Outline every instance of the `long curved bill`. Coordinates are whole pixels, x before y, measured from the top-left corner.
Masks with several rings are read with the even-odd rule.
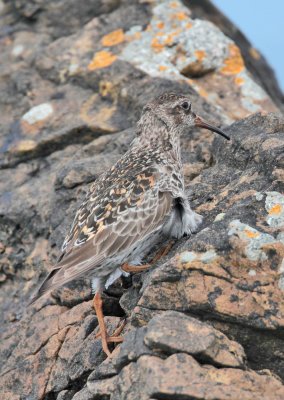
[[[201,117],[197,116],[196,116],[195,120],[195,124],[196,126],[204,128],[212,131],[217,133],[222,136],[228,140],[230,140],[230,137],[226,135],[223,131],[216,127],[212,125],[211,125],[202,119]]]

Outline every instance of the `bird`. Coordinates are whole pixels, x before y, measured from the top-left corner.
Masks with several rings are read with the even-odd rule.
[[[187,95],[167,92],[160,95],[144,106],[141,116],[137,124],[135,138],[126,153],[107,171],[102,174],[90,187],[85,199],[77,211],[70,230],[63,243],[60,257],[31,300],[31,304],[39,298],[73,280],[84,277],[90,277],[94,296],[94,307],[97,315],[103,351],[110,357],[109,343],[123,341],[120,336],[109,336],[106,329],[102,307],[101,292],[123,275],[148,269],[150,265],[141,263],[151,248],[160,241],[161,237],[178,239],[185,235],[195,233],[202,222],[202,217],[191,209],[185,190],[180,141],[181,134],[195,127],[201,127],[217,133],[230,141],[229,136],[194,113],[190,99]]]

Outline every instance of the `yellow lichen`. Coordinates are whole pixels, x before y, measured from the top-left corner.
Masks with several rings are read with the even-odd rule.
[[[239,48],[234,44],[230,44],[229,49],[230,56],[224,61],[224,65],[221,69],[221,73],[225,75],[235,75],[241,72],[244,68],[244,62]]]
[[[245,229],[244,232],[245,233],[247,237],[252,238],[256,238],[260,235],[259,234],[258,232],[254,232],[247,229]]]
[[[13,146],[12,151],[15,152],[27,152],[32,150],[36,147],[37,143],[35,141],[31,140],[22,140],[17,143],[17,144]]]
[[[240,86],[244,84],[244,79],[241,77],[237,76],[234,80],[237,85]]]
[[[124,33],[122,29],[118,29],[104,36],[101,40],[102,45],[108,47],[114,46],[123,42],[125,39]]]
[[[278,204],[274,205],[271,209],[270,207],[269,214],[269,215],[273,215],[277,214],[276,215],[281,213],[283,208],[281,204]]]
[[[177,35],[173,32],[169,34],[164,38],[163,44],[167,46],[168,46],[172,45],[174,40],[174,36],[175,36]]]
[[[200,89],[199,87],[198,92],[201,97],[207,98],[208,97],[208,93],[205,89],[201,88]]]
[[[84,122],[88,124],[88,126],[94,127],[106,130],[111,132],[115,130],[115,127],[111,124],[108,123],[116,110],[116,106],[100,107],[99,102],[99,95],[95,94],[85,101],[81,107],[80,112],[80,117]]]
[[[161,43],[160,42],[158,39],[159,38],[153,38],[151,42],[151,46],[154,50],[154,51],[158,52],[162,51],[162,50],[164,47],[165,46]]]
[[[104,97],[108,95],[114,94],[113,93],[114,89],[112,82],[106,81],[100,81],[99,84],[99,93]]]
[[[161,65],[159,67],[160,72],[161,71],[165,71],[169,68],[167,66]]]
[[[179,12],[172,15],[173,20],[174,19],[178,19],[180,21],[185,20],[189,17],[183,12]]]
[[[202,61],[205,57],[206,54],[204,50],[196,50],[194,53],[196,57],[198,60],[198,61]]]
[[[158,28],[159,29],[163,29],[164,27],[164,22],[160,21],[156,24]]]
[[[108,51],[99,51],[101,52],[97,52],[88,66],[88,70],[91,71],[98,69],[107,67],[111,65],[117,58],[117,56]]]

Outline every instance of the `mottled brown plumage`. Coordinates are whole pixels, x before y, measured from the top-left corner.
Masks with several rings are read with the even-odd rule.
[[[93,277],[93,291],[97,292],[108,286],[124,272],[120,267],[124,263],[139,265],[143,257],[162,236],[178,238],[185,234],[189,234],[197,229],[202,220],[201,216],[192,211],[185,193],[180,150],[180,134],[191,126],[201,126],[219,133],[228,139],[222,131],[208,124],[192,112],[190,101],[186,96],[170,93],[166,93],[144,107],[142,115],[137,125],[137,136],[130,148],[116,164],[93,184],[85,200],[78,210],[71,228],[63,244],[59,261],[42,284],[33,301],[43,294],[61,286],[74,279],[86,276]]]
[[[76,278],[89,275],[94,277],[94,290],[104,285],[112,274],[125,262],[140,260],[149,249],[150,242],[153,246],[160,233],[169,236],[178,237],[196,230],[201,218],[191,210],[185,194],[180,151],[180,134],[184,129],[196,125],[216,131],[226,137],[224,133],[204,122],[191,111],[190,100],[185,96],[172,93],[165,93],[144,107],[141,119],[138,123],[137,137],[129,150],[111,169],[101,176],[91,187],[89,193],[77,212],[70,231],[63,244],[60,260],[43,283],[33,300],[50,291]]]

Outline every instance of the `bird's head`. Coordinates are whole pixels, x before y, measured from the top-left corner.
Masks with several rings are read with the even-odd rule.
[[[143,120],[147,120],[147,112],[154,116],[170,130],[175,129],[183,130],[183,129],[195,127],[201,127],[217,133],[230,141],[230,138],[222,130],[208,123],[193,112],[190,99],[186,96],[173,93],[164,93],[148,104],[144,107],[143,112],[146,118]]]

